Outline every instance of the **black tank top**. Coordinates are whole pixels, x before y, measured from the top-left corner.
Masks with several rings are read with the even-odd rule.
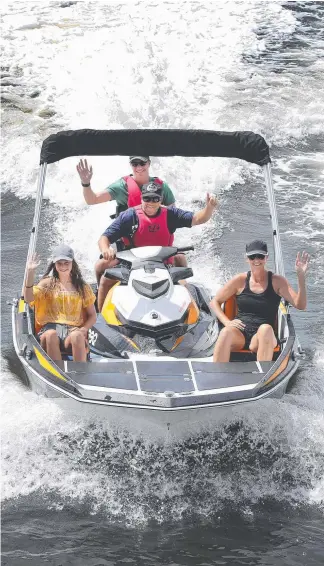
[[[244,288],[241,294],[235,296],[236,297],[238,312],[236,317],[246,324],[260,325],[263,324],[269,324],[274,328],[281,297],[274,291],[272,283],[272,272],[268,270],[268,285],[265,291],[261,293],[255,293],[250,290],[250,283],[251,273],[250,270],[247,274]]]

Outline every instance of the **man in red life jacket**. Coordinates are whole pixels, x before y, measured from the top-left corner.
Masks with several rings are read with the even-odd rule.
[[[77,170],[80,177],[83,188],[83,193],[86,203],[90,205],[98,204],[116,199],[117,206],[116,215],[118,217],[121,212],[126,210],[131,207],[141,204],[141,189],[143,185],[151,181],[157,182],[162,188],[162,204],[166,206],[170,206],[175,204],[175,199],[171,189],[166,182],[149,175],[149,170],[151,162],[149,156],[130,156],[129,161],[132,168],[132,174],[122,177],[110,185],[103,191],[98,193],[94,193],[91,187],[91,181],[93,174],[92,166],[88,166],[87,160],[81,160],[77,166]]]
[[[172,245],[174,232],[179,228],[195,226],[207,222],[211,217],[218,203],[215,197],[207,194],[206,205],[204,209],[195,213],[173,207],[169,208],[161,205],[162,195],[161,185],[151,182],[142,186],[142,197],[141,204],[122,213],[106,230],[100,238],[98,242],[102,257],[96,264],[96,273],[103,273],[106,268],[115,266],[118,262],[115,258],[115,249],[110,245],[122,238],[127,239],[131,247],[152,246],[165,246]],[[101,276],[98,292],[98,308],[100,313],[109,289],[114,285],[115,281]]]
[[[173,206],[176,202],[172,191],[166,182],[156,177],[152,177],[148,174],[151,162],[149,156],[130,156],[129,161],[132,168],[132,174],[121,178],[110,185],[103,191],[98,193],[94,193],[91,187],[91,181],[93,174],[92,166],[88,166],[87,160],[80,160],[76,168],[79,175],[83,189],[84,198],[87,204],[92,205],[114,200],[116,201],[116,218],[122,212],[130,208],[141,204],[141,189],[143,185],[150,182],[154,182],[160,185],[162,189],[162,204],[166,206]],[[174,258],[176,266],[186,266],[187,264],[184,254],[179,254]],[[119,241],[116,246],[119,250]],[[100,273],[97,279],[100,279],[101,275]],[[114,214],[111,218],[115,218]]]

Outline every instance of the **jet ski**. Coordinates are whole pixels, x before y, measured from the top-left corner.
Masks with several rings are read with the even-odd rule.
[[[12,323],[14,347],[25,371],[28,384],[38,393],[51,398],[70,414],[103,420],[108,426],[129,429],[154,437],[191,435],[224,419],[238,408],[243,411],[263,404],[267,398],[281,398],[298,367],[302,350],[295,332],[288,304],[282,301],[278,309],[277,330],[280,345],[274,350],[272,362],[258,362],[251,351],[233,352],[229,363],[213,363],[212,354],[219,330],[218,322],[209,307],[210,293],[203,285],[191,282],[192,269],[165,265],[166,261],[179,252],[189,251],[193,247],[144,247],[117,252],[118,265],[105,271],[105,276],[116,282],[107,295],[104,305],[89,333],[89,354],[87,362],[75,362],[67,355],[60,361],[53,361],[42,348],[37,337],[33,310],[24,300],[22,291],[12,301]],[[47,166],[67,157],[87,155],[150,155],[217,156],[242,159],[262,166],[269,203],[276,273],[285,275],[275,199],[271,176],[271,165],[268,145],[261,136],[252,132],[222,132],[190,130],[77,130],[60,132],[50,136],[43,142],[34,217],[31,233],[25,272],[26,277],[28,261],[35,252]],[[234,318],[236,311],[235,296],[222,305],[228,317]]]
[[[176,358],[208,357],[212,355],[218,332],[217,321],[209,305],[211,297],[206,288],[201,284],[185,283],[185,279],[193,277],[192,268],[168,266],[164,263],[178,253],[193,250],[192,246],[183,248],[151,246],[116,252],[116,258],[121,262],[118,266],[106,270],[104,276],[116,282],[107,296],[103,308],[89,334],[89,344],[93,353],[107,357],[128,358],[127,350],[134,352],[152,351],[157,356],[169,354]]]

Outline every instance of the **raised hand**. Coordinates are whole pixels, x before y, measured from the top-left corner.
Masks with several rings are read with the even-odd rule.
[[[29,271],[33,271],[40,265],[41,261],[39,256],[35,253],[30,259],[27,264],[27,268]]]
[[[307,270],[309,265],[310,257],[308,253],[304,251],[302,253],[298,252],[296,258],[295,267],[297,274],[302,274],[306,275]]]
[[[207,193],[206,202],[206,206],[208,207],[215,208],[218,206],[218,202],[215,196],[215,195]]]
[[[82,160],[81,158],[76,168],[81,180],[82,181],[80,182],[85,184],[90,183],[93,173],[93,171],[92,166],[88,166],[87,160],[86,159]]]

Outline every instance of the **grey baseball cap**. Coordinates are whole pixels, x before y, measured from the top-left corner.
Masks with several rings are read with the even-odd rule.
[[[63,260],[73,261],[74,259],[74,253],[71,247],[65,244],[61,244],[54,249],[52,253],[52,260],[55,264],[56,261]]]

